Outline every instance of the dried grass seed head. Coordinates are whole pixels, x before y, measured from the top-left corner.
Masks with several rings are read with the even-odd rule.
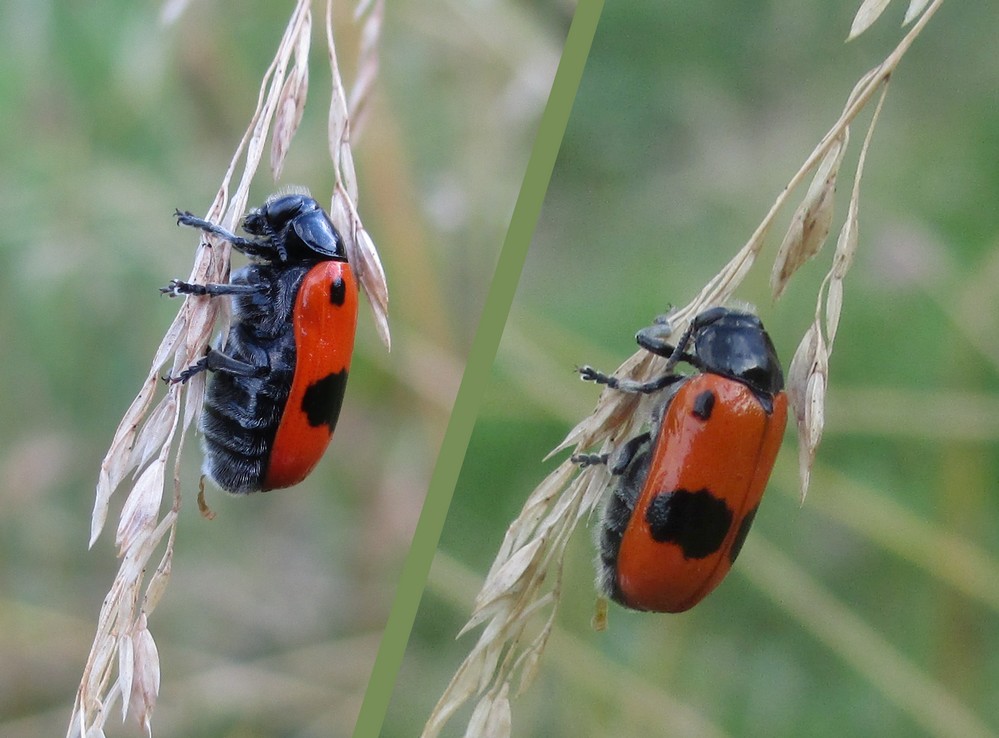
[[[227,333],[227,312],[219,301],[187,296],[156,352],[143,385],[122,419],[100,468],[91,525],[92,546],[106,523],[111,498],[132,473],[135,480],[123,506],[116,537],[122,564],[101,609],[94,639],[77,694],[68,731],[68,736],[103,736],[103,726],[116,699],[121,699],[123,713],[131,706],[145,732],[151,734],[151,715],[160,683],[158,654],[146,621],[161,598],[170,576],[180,498],[180,453],[175,453],[172,506],[159,518],[166,481],[166,465],[175,441],[182,443],[188,428],[200,412],[205,380],[200,374],[185,385],[172,385],[154,406],[160,371],[169,362],[175,375],[201,357],[215,332]],[[311,31],[310,0],[297,0],[275,55],[262,80],[256,108],[204,219],[232,231],[248,202],[250,185],[260,164],[269,129],[273,131],[271,139],[271,167],[276,177],[281,172],[292,138],[297,130],[308,91],[308,54]],[[388,343],[387,290],[378,255],[356,212],[356,182],[347,136],[343,135],[334,161],[338,182],[347,181],[346,194],[339,189],[333,194],[341,212],[351,215],[340,225],[352,241],[359,241],[358,266],[369,275],[362,286],[371,296],[380,336]],[[202,233],[189,282],[227,282],[229,269],[229,243]],[[336,124],[345,132],[348,126],[342,86],[337,74],[332,90],[333,106],[342,111]],[[381,0],[363,8],[369,33],[380,26]],[[185,7],[184,1],[164,5],[163,20],[173,22]],[[159,564],[154,570],[147,564],[164,539],[168,540]],[[335,64],[335,49],[328,18],[328,40],[331,63]],[[368,38],[367,52],[370,67],[377,39]],[[231,181],[242,160],[242,170],[236,189],[231,191]],[[370,75],[364,90],[370,89]]]

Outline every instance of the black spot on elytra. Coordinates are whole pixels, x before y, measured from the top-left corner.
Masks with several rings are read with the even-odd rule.
[[[347,378],[347,370],[330,374],[311,384],[305,391],[302,402],[301,409],[307,416],[310,426],[317,427],[325,424],[329,426],[331,432],[335,425],[339,415],[343,400]]]
[[[715,396],[713,392],[709,390],[705,390],[695,398],[693,406],[693,414],[706,422],[710,417],[715,403]]]
[[[741,522],[729,552],[729,556],[730,562],[734,562],[738,556],[744,544],[758,509],[758,505],[747,513]]]
[[[346,297],[346,286],[342,277],[338,277],[330,283],[330,300],[333,305],[337,306],[341,306],[344,304]]]
[[[690,559],[702,559],[718,551],[731,527],[733,515],[726,502],[705,489],[692,492],[680,489],[672,492],[658,494],[647,507],[645,514],[653,539],[658,542],[675,544],[681,547],[684,557]]]

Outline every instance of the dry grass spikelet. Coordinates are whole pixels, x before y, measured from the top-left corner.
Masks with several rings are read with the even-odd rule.
[[[328,125],[328,144],[334,172],[334,185],[329,214],[344,240],[348,258],[368,299],[374,313],[376,329],[386,348],[390,348],[391,342],[388,323],[388,295],[386,278],[377,250],[370,236],[363,226],[355,205],[358,199],[357,182],[350,145],[350,121],[357,110],[364,107],[377,67],[377,38],[381,28],[384,9],[382,0],[363,0],[357,11],[362,24],[361,56],[357,78],[349,107],[338,65],[333,35],[333,1],[326,0],[326,32],[333,89],[331,97]]]
[[[528,687],[553,628],[559,599],[562,562],[568,538],[582,520],[590,518],[604,499],[612,476],[603,464],[580,469],[568,459],[547,476],[529,496],[519,516],[510,525],[462,633],[483,625],[477,642],[459,668],[427,721],[421,738],[436,738],[445,724],[468,699],[479,699],[465,733],[468,738],[511,736],[512,715],[509,696]],[[849,126],[880,92],[855,169],[849,204],[828,273],[819,290],[815,319],[805,333],[788,369],[787,390],[795,410],[800,448],[800,487],[803,500],[824,423],[824,406],[831,353],[843,300],[843,285],[858,245],[859,187],[866,158],[890,78],[904,54],[943,1],[911,3],[907,20],[919,19],[882,63],[861,77],[848,98],[842,113],[785,187],[748,241],[688,304],[668,314],[671,333],[678,336],[701,310],[730,301],[759,255],[772,224],[807,177],[812,176],[811,184],[794,212],[773,266],[771,286],[777,300],[800,266],[820,253],[832,228],[836,190],[849,140]],[[592,413],[572,429],[552,454],[571,448],[575,454],[597,449],[602,453],[612,453],[646,424],[655,398],[604,388]],[[662,374],[667,360],[640,349],[613,373],[619,380],[643,382]],[[861,7],[861,27],[851,38],[870,25],[888,2],[868,2]],[[597,625],[606,624],[605,603],[598,601]],[[538,615],[544,617],[540,628],[529,639],[528,630]]]
[[[212,337],[227,330],[225,302],[187,296],[154,355],[147,377],[120,423],[100,470],[91,525],[91,547],[105,527],[112,495],[131,479],[114,538],[121,564],[100,611],[94,641],[82,675],[67,733],[70,738],[104,736],[104,724],[119,699],[123,720],[131,709],[145,734],[151,735],[151,719],[161,679],[157,647],[147,624],[168,583],[172,567],[178,513],[181,505],[180,452],[188,430],[201,411],[205,374],[196,375],[186,384],[171,384],[155,405],[160,373],[166,365],[174,375],[202,357]],[[311,0],[298,0],[273,58],[262,79],[257,105],[205,218],[233,231],[247,205],[250,185],[258,169],[270,133],[272,174],[277,180],[301,118],[308,90],[308,55],[312,31]],[[347,243],[349,256],[363,275],[361,282],[370,299],[381,339],[388,345],[387,288],[375,246],[362,225],[356,209],[357,191],[348,135],[350,114],[335,61],[330,2],[326,10],[327,38],[333,73],[330,135],[336,184],[330,214]],[[196,283],[228,281],[230,245],[202,233],[189,280]],[[381,0],[360,7],[358,17],[369,37],[359,69],[364,70],[364,90],[369,92],[377,63],[374,54],[382,10]],[[173,22],[183,11],[184,1],[164,4],[162,19]],[[162,509],[172,454],[172,501],[165,513]],[[230,194],[233,175],[243,162],[236,189]],[[163,552],[155,566],[149,566],[164,540]],[[355,106],[363,104],[363,95],[355,98]]]
[[[848,38],[852,39],[860,35],[874,24],[888,6],[892,0],[864,0],[855,15]],[[929,4],[929,0],[911,0],[902,23],[906,25],[913,21],[924,12]],[[940,3],[934,3],[935,7]]]

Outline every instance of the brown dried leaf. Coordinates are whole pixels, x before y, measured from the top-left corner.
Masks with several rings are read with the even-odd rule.
[[[542,492],[533,494],[519,517],[510,527],[477,601],[477,608],[463,631],[486,622],[478,641],[458,671],[427,722],[423,734],[425,738],[435,736],[450,716],[474,693],[481,693],[493,683],[493,690],[506,689],[513,670],[520,669],[522,685],[527,680],[546,644],[558,599],[558,576],[551,592],[543,593],[541,589],[553,566],[558,570],[570,534],[581,516],[579,506],[588,485],[579,478],[559,494],[559,490],[578,470],[567,460],[538,487]],[[545,609],[551,609],[547,627],[512,663],[510,656],[502,659],[508,644],[521,642],[526,625],[537,612]]]
[[[829,347],[834,342],[840,319],[843,301],[843,294],[844,286],[843,279],[834,276],[829,280],[828,285],[826,299],[826,331]]]
[[[142,728],[147,736],[151,736],[151,716],[155,706],[160,686],[160,668],[157,649],[153,638],[146,625],[145,615],[140,615],[136,631],[132,637],[133,650],[135,659],[134,666],[134,679],[129,694],[129,700]]]
[[[793,407],[798,431],[799,457],[799,472],[801,483],[801,498],[803,502],[810,480],[810,472],[821,437],[824,425],[824,405],[828,371],[828,352],[817,317],[803,338],[792,360],[787,377],[787,392]]]
[[[176,421],[176,396],[171,393],[164,397],[152,412],[136,438],[132,454],[138,466],[142,467],[154,456],[158,454],[163,444],[172,431],[173,425]]]
[[[95,505],[91,517],[91,527],[88,547],[92,548],[100,534],[106,522],[110,499],[114,490],[107,470],[101,468],[95,494]]]
[[[123,635],[117,639],[118,655],[118,679],[121,691],[123,695],[131,694],[134,669],[134,663],[133,642],[131,636]],[[129,704],[128,699],[123,699],[121,707],[123,721],[127,716]]]
[[[583,470],[590,473],[581,475],[582,480],[587,483],[581,496],[580,515],[588,515],[597,510],[604,497],[604,492],[612,481],[612,477],[606,465]],[[635,433],[627,432],[622,434],[622,438],[632,438]]]
[[[820,329],[817,322],[813,322],[802,338],[797,348],[789,366],[786,379],[786,389],[788,397],[795,412],[796,423],[800,426],[804,419],[804,411],[808,377],[815,360],[816,353],[818,349]]]
[[[911,0],[910,4],[904,17],[903,25],[907,25],[916,19],[923,11],[929,3],[930,0]]]
[[[475,690],[476,694],[482,694],[488,685],[491,677],[496,671],[500,658],[504,650],[504,640],[509,637],[509,630],[504,622],[504,618],[498,617],[486,627],[480,642],[483,655],[482,664],[482,671]]]
[[[508,694],[508,686],[504,684],[497,695],[487,695],[480,700],[473,712],[466,730],[465,738],[509,738],[511,734],[512,720]]]
[[[510,556],[514,550],[518,549],[528,542],[531,536],[550,509],[552,502],[576,472],[575,466],[570,463],[563,463],[547,476],[529,496],[517,518],[510,524],[486,578],[487,582]]]
[[[307,97],[309,75],[308,68],[308,58],[311,36],[311,12],[307,12],[300,28],[294,51],[294,67],[282,87],[275,107],[274,130],[273,128],[270,165],[274,179],[279,179],[290,144],[301,122]]]
[[[338,64],[332,25],[332,0],[328,0],[326,8],[326,34],[332,84],[330,106],[328,117],[328,144],[335,177],[334,189],[329,213],[334,225],[344,239],[349,261],[357,274],[358,280],[372,307],[379,337],[388,349],[391,342],[388,324],[388,291],[383,268],[372,239],[364,229],[357,211],[358,192],[357,179],[350,144],[350,113]],[[365,26],[365,32],[376,33],[380,27],[381,3],[377,3]],[[362,43],[362,54],[369,54],[361,60],[362,66],[371,67],[372,42],[369,38],[365,47]]]
[[[326,27],[328,54],[331,71],[331,80],[332,84],[330,108],[328,116],[328,144],[337,184],[346,188],[347,199],[352,203],[357,202],[358,196],[349,142],[349,116],[344,87],[338,63],[332,24],[332,0],[327,0]]]
[[[165,459],[161,457],[148,465],[139,477],[124,503],[115,541],[121,556],[131,548],[136,541],[155,528],[164,489],[165,471]]]
[[[596,439],[613,435],[613,429],[621,426],[627,419],[633,415],[642,399],[632,394],[626,394],[612,390],[605,390],[601,395],[593,413],[581,421],[567,434],[566,438],[547,455],[546,459],[568,448],[577,447],[581,449],[589,449],[596,443]],[[629,376],[620,369],[614,376]]]
[[[157,532],[152,536],[156,540],[160,540],[165,530],[169,529],[170,534],[166,548],[159,564],[150,578],[146,588],[141,607],[142,614],[148,617],[154,611],[166,588],[172,572],[172,563],[176,531],[175,525],[177,516],[177,510],[170,510],[159,524]]]
[[[214,333],[218,317],[224,302],[206,297],[193,296],[186,298],[184,309],[189,310],[189,317],[183,352],[179,350],[175,356],[175,365],[173,371],[178,372],[183,370],[202,357]]]
[[[132,452],[139,425],[151,405],[157,381],[155,367],[125,414],[117,429],[107,454],[102,462],[96,492],[94,509],[91,519],[91,531],[90,546],[92,547],[103,528],[107,515],[110,498],[115,490],[124,478],[136,465],[136,457]]]
[[[890,0],[864,0],[857,12],[855,16],[849,33],[848,40],[852,40],[868,29],[880,16],[890,3]]]
[[[302,119],[308,90],[308,74],[306,66],[301,73],[292,75],[286,80],[276,112],[271,148],[270,167],[275,180],[280,179],[284,163],[292,141]]]
[[[420,738],[437,738],[444,726],[463,704],[475,694],[476,689],[470,678],[472,673],[479,674],[479,664],[474,662],[480,661],[483,655],[478,651],[473,651],[466,659],[459,668],[432,711],[421,733]]]
[[[356,7],[354,17],[356,21],[362,22],[357,64],[357,69],[348,100],[348,114],[352,124],[352,131],[356,141],[364,129],[368,108],[367,104],[378,75],[379,63],[378,45],[381,35],[381,29],[384,16],[384,0],[362,0]]]
[[[837,331],[842,307],[845,277],[853,263],[859,242],[859,213],[860,187],[873,134],[882,110],[887,91],[887,81],[882,86],[882,91],[861,147],[846,217],[838,237],[832,267],[828,275],[828,291],[826,299],[826,315],[827,357],[831,350]]]
[[[201,373],[193,377],[187,382],[184,403],[182,428],[184,431],[199,418],[204,406],[204,396],[207,380],[206,373]],[[222,334],[227,334],[227,327],[221,329]]]
[[[475,600],[473,619],[477,613],[493,605],[502,598],[509,597],[509,593],[522,578],[530,567],[537,564],[536,558],[545,541],[541,538],[536,538],[519,549],[496,570],[487,580]]]
[[[341,185],[337,184],[334,188],[333,198],[329,210],[330,218],[343,239],[349,261],[356,275],[361,288],[367,296],[375,318],[376,329],[383,344],[390,350],[391,342],[388,321],[388,289],[384,271],[374,243],[362,224],[355,208],[346,191]]]
[[[790,278],[798,268],[817,254],[828,236],[833,216],[837,175],[844,155],[847,136],[845,132],[842,137],[834,141],[823,159],[803,200],[794,213],[791,223],[776,257],[771,277],[771,288],[774,299],[779,299]]]
[[[362,226],[356,233],[356,246],[357,256],[362,267],[360,281],[374,313],[376,329],[380,339],[387,349],[391,350],[391,339],[388,321],[388,309],[389,297],[385,274],[378,254],[374,244],[367,231]]]
[[[824,421],[824,406],[826,383],[826,378],[824,374],[816,374],[809,378],[806,396],[806,416],[803,425],[799,427],[799,459],[800,501],[804,502],[810,483],[810,473],[816,457],[817,448],[821,438]]]
[[[557,584],[555,590],[544,597],[532,608],[532,612],[543,607],[549,607],[550,602],[549,616],[543,628],[535,640],[520,658],[517,665],[521,672],[520,682],[516,695],[521,695],[527,690],[536,677],[540,665],[540,661],[554,628],[557,614],[557,605],[560,595],[560,585]],[[558,564],[560,570],[558,579],[561,580],[561,563]]]
[[[551,510],[535,531],[535,536],[547,538],[551,530],[556,537],[565,530],[571,532],[578,522],[577,516],[585,512],[580,510],[580,503],[586,490],[590,488],[592,481],[596,478],[604,479],[604,475],[584,474],[577,474],[563,494],[554,498]],[[562,463],[570,467],[576,466],[568,460]]]
[[[771,225],[771,219],[776,212],[775,208],[764,220],[742,248],[738,252],[689,304],[671,313],[671,320],[675,333],[680,333],[687,327],[692,319],[708,306],[721,305],[729,301],[751,268],[764,244]]]
[[[824,408],[828,369],[828,356],[821,344],[815,368],[808,381],[806,400],[806,418],[807,438],[814,460],[814,453],[821,440],[824,427]]]
[[[856,253],[859,237],[858,197],[851,197],[846,218],[840,231],[834,256],[832,275],[841,280],[845,275],[851,266]]]

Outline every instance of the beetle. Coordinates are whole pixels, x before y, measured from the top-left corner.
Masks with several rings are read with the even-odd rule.
[[[781,443],[787,420],[787,402],[782,369],[775,349],[758,316],[749,312],[714,306],[697,315],[675,345],[668,344],[670,329],[666,318],[637,333],[636,340],[646,350],[669,359],[663,374],[646,382],[618,379],[585,366],[578,369],[583,379],[628,392],[658,393],[648,431],[628,440],[612,455],[576,455],[572,459],[583,466],[606,463],[616,482],[604,509],[599,536],[599,587],[607,597],[630,609],[675,613],[686,611],[702,600],[722,581],[740,552],[761,501]],[[685,376],[672,370],[681,361],[698,371]]]
[[[173,296],[188,295],[231,298],[233,318],[226,339],[168,382],[185,382],[200,372],[211,371],[199,424],[204,454],[203,473],[222,489],[237,494],[288,487],[299,483],[314,469],[330,441],[342,406],[354,344],[359,290],[341,237],[321,205],[306,193],[276,194],[244,217],[241,228],[253,238],[243,238],[189,212],[176,211],[177,223],[220,237],[251,258],[251,263],[233,273],[227,284],[195,284],[175,279],[160,291]]]

